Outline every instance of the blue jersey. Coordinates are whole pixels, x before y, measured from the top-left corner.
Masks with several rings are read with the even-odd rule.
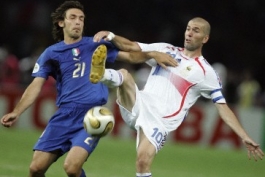
[[[92,37],[83,37],[82,40],[76,43],[67,45],[63,41],[55,44],[47,48],[41,55],[38,59],[35,65],[32,75],[34,77],[42,77],[47,79],[50,75],[56,80],[57,94],[56,105],[59,106],[63,104],[72,102],[80,104],[101,105],[105,104],[107,102],[108,94],[108,88],[103,84],[99,82],[98,84],[92,84],[89,80],[89,75],[91,67],[91,61],[92,55],[95,49],[101,44],[105,44],[107,47],[107,62],[114,62],[118,53],[118,49],[111,43],[102,40],[99,44],[94,42]]]

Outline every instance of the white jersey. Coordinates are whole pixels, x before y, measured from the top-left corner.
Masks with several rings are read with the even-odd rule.
[[[170,67],[166,70],[159,66],[153,58],[147,62],[152,68],[146,83],[144,89],[140,91],[136,88],[136,101],[131,114],[120,105],[122,115],[124,119],[131,127],[135,124],[135,128],[139,131],[139,127],[141,127],[147,137],[155,146],[158,151],[161,147],[165,139],[169,132],[175,130],[179,126],[186,116],[189,110],[199,97],[203,96],[211,100],[215,103],[226,103],[221,91],[222,87],[220,79],[214,70],[202,56],[195,58],[190,58],[183,55],[183,48],[176,47],[170,44],[164,43],[158,43],[148,44],[138,43],[142,50],[143,51],[157,51],[169,54],[178,61],[179,65],[176,67]]]
[[[143,91],[141,91],[142,100],[145,101],[145,105],[153,109],[165,122],[164,122],[167,129],[171,131],[176,129],[180,124],[187,114],[188,111],[200,96],[203,96],[209,99],[211,98],[214,103],[225,103],[225,100],[221,92],[222,87],[220,79],[214,70],[203,56],[195,58],[189,58],[183,55],[183,48],[176,47],[170,44],[164,43],[158,43],[148,44],[138,43],[142,50],[143,51],[157,51],[169,54],[178,61],[179,65],[176,67],[168,67],[169,70],[166,70],[161,67],[153,60],[147,62],[152,68],[149,76]]]

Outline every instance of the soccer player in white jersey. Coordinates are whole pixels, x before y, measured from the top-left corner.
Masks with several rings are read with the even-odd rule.
[[[249,158],[254,157],[255,160],[264,156],[264,154],[257,143],[252,140],[243,128],[231,110],[228,106],[222,93],[222,86],[219,78],[213,69],[202,55],[202,47],[208,41],[210,33],[210,24],[203,18],[196,17],[189,21],[185,33],[184,48],[174,46],[167,43],[160,43],[146,44],[131,41],[108,31],[102,31],[97,33],[94,37],[94,41],[99,41],[103,39],[110,41],[120,49],[126,51],[157,51],[167,53],[177,60],[179,64],[175,67],[159,66],[153,59],[147,62],[152,68],[145,86],[143,90],[138,89],[131,75],[124,69],[117,71],[110,69],[105,69],[102,65],[102,70],[105,70],[104,74],[94,73],[90,73],[92,82],[96,83],[100,81],[111,87],[118,87],[117,92],[117,99],[123,119],[129,126],[137,130],[137,146],[136,177],[151,177],[151,165],[156,154],[163,146],[167,136],[172,131],[177,129],[187,115],[189,110],[199,97],[202,96],[212,100],[224,122],[229,125],[242,140],[247,149]],[[100,80],[95,79],[94,75],[99,76]]]

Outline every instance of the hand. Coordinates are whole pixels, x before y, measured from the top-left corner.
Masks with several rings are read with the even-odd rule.
[[[1,124],[5,127],[10,127],[17,121],[18,117],[19,116],[15,113],[11,113],[4,115],[1,120]]]
[[[94,35],[93,41],[96,42],[100,42],[101,39],[102,41],[102,39],[106,41],[111,41],[110,37],[109,39],[108,36],[110,33],[109,31],[101,31],[97,33]]]
[[[243,140],[243,144],[244,143],[246,148],[248,152],[248,158],[251,159],[253,157],[256,162],[258,159],[258,157],[261,161],[263,158],[264,154],[262,150],[260,149],[259,144],[257,144],[254,142],[250,140]]]
[[[175,59],[168,54],[160,52],[154,52],[154,57],[153,57],[157,62],[159,65],[165,69],[167,69],[167,66],[171,66],[174,67],[178,66],[178,62],[175,60],[177,59]]]

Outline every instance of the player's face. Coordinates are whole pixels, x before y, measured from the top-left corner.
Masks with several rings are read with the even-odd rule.
[[[208,34],[207,36],[204,32],[204,25],[202,23],[198,22],[196,22],[190,21],[187,26],[185,33],[185,37],[184,46],[188,51],[194,51],[198,49],[201,49],[204,43],[206,43],[208,39]]]
[[[62,21],[60,26],[63,27],[64,34],[64,38],[71,38],[76,40],[81,38],[82,36],[84,25],[84,20],[85,16],[83,12],[79,9],[77,9],[73,8],[66,11],[66,13],[64,21]]]

